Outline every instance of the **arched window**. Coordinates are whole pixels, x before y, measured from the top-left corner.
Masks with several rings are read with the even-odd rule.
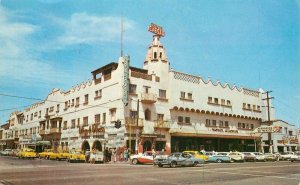
[[[151,111],[148,109],[146,109],[145,112],[145,120],[151,120]]]
[[[154,59],[158,58],[157,57],[157,52],[154,52]]]

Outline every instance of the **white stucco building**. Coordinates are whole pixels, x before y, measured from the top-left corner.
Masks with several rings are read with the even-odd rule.
[[[12,113],[9,120],[9,127],[12,131],[15,142],[21,147],[50,144],[51,147],[60,149],[77,148],[85,149],[96,148],[102,151],[104,147],[117,148],[120,152],[126,147],[130,147],[132,151],[140,151],[150,150],[153,146],[158,150],[165,149],[167,153],[189,149],[196,150],[200,149],[222,151],[238,150],[243,151],[252,151],[259,149],[258,145],[260,140],[259,136],[252,132],[267,118],[266,114],[263,90],[253,90],[216,81],[206,80],[199,76],[195,76],[171,69],[166,53],[165,48],[160,41],[160,35],[154,35],[146,55],[143,68],[130,67],[122,56],[117,62],[108,64],[92,72],[93,79],[79,84],[66,91],[54,88],[43,102],[37,103],[24,110]],[[115,120],[120,120],[122,125],[119,129],[115,128]],[[274,119],[274,111],[270,117]]]

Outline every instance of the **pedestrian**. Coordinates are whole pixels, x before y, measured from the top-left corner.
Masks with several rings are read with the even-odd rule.
[[[108,162],[112,161],[111,160],[112,152],[110,148],[108,151]]]
[[[85,155],[85,159],[86,163],[88,163],[90,158],[90,151],[88,150],[86,150]]]
[[[152,152],[153,160],[153,165],[155,165],[154,160],[156,156],[156,153],[155,148],[152,148]]]
[[[113,148],[112,153],[113,162],[115,163],[116,162],[117,154],[116,150],[117,149]]]
[[[108,157],[108,151],[107,147],[106,147],[103,153],[103,163],[105,163],[109,160],[107,159]]]
[[[126,148],[124,153],[125,161],[128,161],[128,157],[129,153],[127,148]]]

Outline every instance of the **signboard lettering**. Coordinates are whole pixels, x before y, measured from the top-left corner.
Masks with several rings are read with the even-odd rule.
[[[269,133],[280,132],[280,127],[278,126],[266,126],[262,127],[258,127],[257,130],[258,133]]]
[[[160,36],[164,37],[165,35],[165,31],[164,33],[163,28],[153,23],[152,22],[148,28],[148,31]]]

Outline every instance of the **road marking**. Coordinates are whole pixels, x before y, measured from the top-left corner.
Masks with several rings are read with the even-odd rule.
[[[299,180],[299,178],[295,178],[285,177],[279,176],[263,175],[254,174],[244,173],[228,172],[222,172],[214,170],[208,170],[205,172],[210,171],[208,172],[222,173],[226,174],[241,175],[246,176],[261,177],[268,177],[273,178],[286,179],[295,180]]]

